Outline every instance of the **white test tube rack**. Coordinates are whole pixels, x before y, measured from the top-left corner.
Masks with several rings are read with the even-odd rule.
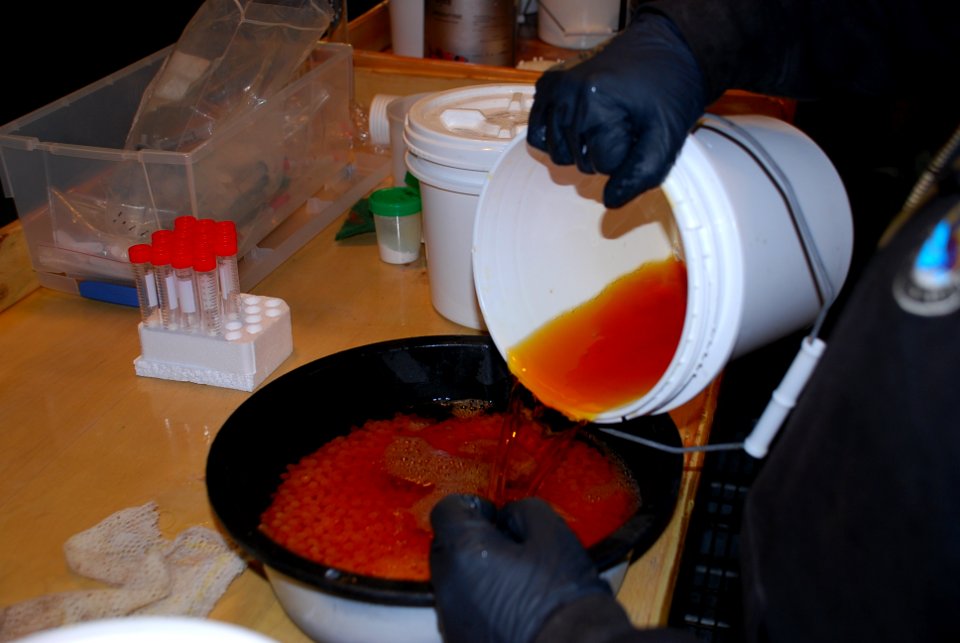
[[[167,330],[160,325],[141,322],[138,327],[142,354],[134,360],[136,375],[210,385],[253,392],[292,352],[292,331],[289,306],[281,299],[273,297],[241,294],[242,310],[238,318],[224,321],[224,335],[212,336]]]

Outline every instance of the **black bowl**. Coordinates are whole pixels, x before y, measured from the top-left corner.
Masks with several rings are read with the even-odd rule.
[[[305,559],[276,544],[258,529],[261,513],[267,508],[287,466],[370,419],[389,419],[394,413],[459,400],[489,401],[494,409],[505,409],[514,379],[489,336],[421,336],[352,348],[308,363],[282,376],[257,391],[230,416],[214,439],[207,459],[206,480],[208,494],[214,513],[231,538],[251,557],[263,564],[316,589],[350,599],[393,605],[432,606],[434,597],[429,583],[380,579],[344,572]],[[622,459],[638,484],[642,502],[637,512],[617,531],[588,550],[601,572],[643,552],[659,537],[671,517],[676,503],[682,469],[682,457],[588,429]],[[678,431],[668,415],[639,418],[616,425],[618,429],[674,446],[681,446]]]

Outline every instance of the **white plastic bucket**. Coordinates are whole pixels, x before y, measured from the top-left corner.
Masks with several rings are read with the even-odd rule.
[[[386,110],[389,126],[389,138],[391,147],[393,180],[395,185],[404,185],[407,171],[406,158],[406,145],[404,139],[404,131],[407,114],[411,105],[421,98],[430,94],[428,93],[421,93],[402,97],[391,103]]]
[[[420,98],[408,110],[404,134],[407,149],[406,164],[410,173],[420,181],[423,233],[432,305],[440,314],[461,325],[476,329],[485,328],[474,285],[471,251],[478,200],[490,170],[513,139],[524,138],[534,91],[533,85],[517,84],[476,85],[439,92]]]
[[[480,307],[492,339],[509,363],[512,349],[544,324],[596,297],[607,286],[647,262],[678,257],[686,264],[687,298],[680,338],[669,364],[654,386],[625,403],[583,414],[582,409],[559,409],[603,423],[669,411],[701,393],[732,358],[811,324],[839,289],[848,272],[852,251],[852,220],[845,190],[828,157],[806,136],[788,123],[759,115],[723,119],[710,117],[691,135],[662,187],[648,192],[618,210],[605,210],[601,197],[605,176],[580,174],[573,166],[555,167],[546,155],[517,140],[499,156],[479,199],[473,246],[474,275]],[[527,381],[523,372],[514,371],[522,382],[543,400],[538,382]]]

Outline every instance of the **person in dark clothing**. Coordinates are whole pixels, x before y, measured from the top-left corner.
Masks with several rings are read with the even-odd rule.
[[[960,622],[951,611],[960,603],[960,410],[954,389],[960,360],[960,130],[944,129],[915,188],[890,208],[873,255],[852,284],[842,306],[835,306],[825,353],[749,491],[741,529],[746,637],[751,642],[874,641],[960,641]],[[729,88],[808,100],[848,99],[929,104],[958,122],[949,72],[960,53],[960,8],[956,3],[867,0],[655,0],[641,4],[628,27],[594,55],[570,68],[547,71],[538,82],[526,140],[557,162],[608,176],[603,197],[608,208],[620,206],[665,179],[689,131],[709,105]],[[528,498],[498,509],[482,498],[454,494],[434,507],[431,567],[439,624],[447,642],[688,641],[685,631],[634,628],[563,521],[543,501]]]

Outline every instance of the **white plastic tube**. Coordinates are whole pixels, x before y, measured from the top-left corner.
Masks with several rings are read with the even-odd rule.
[[[805,337],[801,344],[801,348],[780,384],[773,393],[771,399],[754,428],[744,442],[743,447],[748,454],[758,459],[766,456],[770,445],[788,415],[795,405],[799,396],[813,372],[826,346],[825,342],[815,337]]]

